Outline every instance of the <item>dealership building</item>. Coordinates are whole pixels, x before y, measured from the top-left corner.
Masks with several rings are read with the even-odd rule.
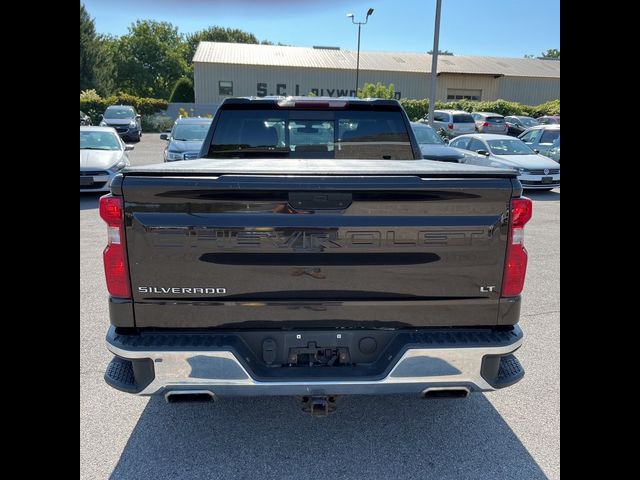
[[[200,42],[193,59],[195,99],[196,104],[217,104],[229,96],[304,95],[312,92],[319,96],[355,96],[357,52],[331,47],[299,47],[209,42]],[[440,55],[438,59],[437,80],[437,99],[442,101],[462,99],[485,100],[503,99],[533,105],[560,98],[560,60]],[[429,97],[431,62],[431,55],[422,53],[376,52],[360,51],[359,86],[370,83],[394,84],[397,98],[423,99]]]

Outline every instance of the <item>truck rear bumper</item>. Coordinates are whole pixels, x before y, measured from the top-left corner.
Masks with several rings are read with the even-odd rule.
[[[300,376],[276,375],[271,378],[256,374],[255,359],[238,349],[238,343],[233,341],[234,334],[201,335],[177,334],[120,335],[112,326],[107,336],[107,347],[115,356],[105,372],[105,381],[113,387],[131,393],[142,395],[163,394],[188,391],[209,392],[214,396],[338,395],[347,394],[373,394],[424,393],[428,390],[447,389],[465,389],[469,391],[487,391],[512,385],[523,377],[524,371],[513,354],[521,345],[523,337],[521,329],[516,325],[510,330],[459,330],[402,333],[410,339],[394,356],[385,354],[386,368],[377,375],[357,374],[348,367],[320,367],[302,370],[310,373]],[[296,367],[281,367],[271,371],[284,370],[288,373],[295,372]],[[332,375],[339,370],[340,376]]]

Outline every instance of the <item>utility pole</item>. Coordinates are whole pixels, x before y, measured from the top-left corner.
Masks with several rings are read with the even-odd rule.
[[[432,56],[431,77],[431,88],[429,102],[428,124],[433,127],[435,105],[436,99],[436,90],[437,66],[439,43],[440,18],[441,10],[441,0],[436,0],[436,10],[435,19],[434,36]]]

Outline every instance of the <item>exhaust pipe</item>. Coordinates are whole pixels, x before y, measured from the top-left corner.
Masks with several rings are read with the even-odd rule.
[[[423,398],[466,398],[470,392],[468,388],[464,387],[433,387],[425,390],[422,394]]]
[[[173,390],[165,393],[165,399],[167,403],[195,403],[210,402],[215,400],[215,396],[212,392],[205,390]]]

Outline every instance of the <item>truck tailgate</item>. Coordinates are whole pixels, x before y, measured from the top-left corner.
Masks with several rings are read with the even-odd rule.
[[[490,178],[454,178],[413,175],[200,175],[147,175],[133,172],[125,175],[122,185],[125,206],[126,239],[136,327],[304,328],[343,327],[408,327],[462,325],[496,325],[506,246],[508,209],[513,187],[509,176]]]

